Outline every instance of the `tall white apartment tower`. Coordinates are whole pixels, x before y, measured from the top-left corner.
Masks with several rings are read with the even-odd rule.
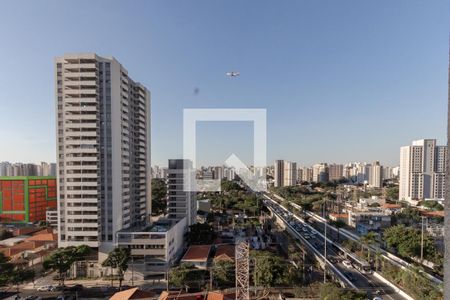
[[[169,159],[168,164],[168,200],[167,202],[168,218],[178,221],[186,217],[187,219],[187,225],[189,226],[195,223],[196,219],[197,204],[196,199],[196,192],[184,191],[185,184],[184,179],[189,178],[184,175],[191,176],[192,172],[192,163],[190,160],[178,159]]]
[[[284,163],[284,167],[283,176],[284,174],[283,181],[283,186],[292,186],[297,184],[297,173],[298,175],[297,168],[297,164],[294,162],[285,161]]]
[[[383,183],[382,178],[383,172],[383,168],[378,161],[375,161],[369,168],[370,172],[369,173],[369,186],[377,188],[381,188]]]
[[[405,146],[400,148],[400,175],[399,200],[422,200],[426,198],[444,198],[446,165],[447,161],[447,146],[436,146],[436,139],[424,139],[422,140],[413,141],[412,146]]]
[[[144,86],[130,78],[127,71],[118,61],[111,57],[103,57],[90,53],[64,55],[55,59],[57,129],[58,199],[58,237],[59,247],[85,245],[107,249],[116,243],[116,233],[120,230],[141,226],[148,222],[151,209],[150,166],[150,93]]]

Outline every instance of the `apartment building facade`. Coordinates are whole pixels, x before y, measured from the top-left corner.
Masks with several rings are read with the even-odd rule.
[[[414,140],[411,146],[405,146],[400,148],[400,169],[399,200],[405,200],[411,202],[427,199],[444,199],[447,158],[447,146],[437,146],[435,139]]]
[[[196,211],[197,207],[196,198],[196,192],[185,191],[185,179],[189,179],[192,173],[192,163],[190,160],[178,159],[169,159],[168,164],[168,200],[167,202],[168,218],[172,220],[178,221],[186,217],[187,226],[194,224],[196,219]]]
[[[0,221],[4,223],[24,223],[42,221],[46,221],[46,211],[53,208],[56,208],[57,204],[56,198],[57,190],[56,177],[22,176],[14,176],[12,177],[0,177]]]
[[[113,57],[103,57],[90,53],[64,55],[55,59],[57,134],[58,196],[58,241],[60,247],[84,245],[111,248],[117,241],[116,233],[120,230],[147,223],[151,208],[150,169],[150,93],[143,85],[130,79],[126,69]]]

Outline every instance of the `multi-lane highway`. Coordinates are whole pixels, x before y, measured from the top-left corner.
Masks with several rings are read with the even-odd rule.
[[[380,252],[382,257],[391,263],[403,269],[408,269],[414,266],[397,256],[383,249],[379,248],[371,247],[371,249],[374,253],[378,251]],[[306,211],[306,215],[311,218],[310,219],[312,226],[319,230],[323,230],[323,227],[326,220],[322,217],[310,211]],[[339,232],[341,237],[355,241],[359,243],[359,236],[352,232],[348,230],[344,229],[340,229]],[[439,285],[443,282],[441,277],[439,277],[434,274],[424,272],[423,274],[429,279],[435,283]],[[273,197],[280,201],[284,201],[285,199],[276,194],[272,194]],[[330,231],[337,233],[338,229],[332,226],[329,226]],[[300,206],[294,203],[291,203],[292,206],[300,210],[303,210]]]
[[[375,277],[371,272],[367,272],[362,268],[358,268],[347,259],[346,255],[338,245],[333,245],[333,241],[327,238],[321,233],[305,222],[298,216],[289,211],[277,202],[266,195],[265,205],[285,226],[292,235],[309,249],[320,262],[325,261],[328,272],[332,273],[337,280],[347,287],[367,291],[369,296],[373,297],[377,296],[383,299],[398,300],[405,300],[406,298],[399,294],[393,289]],[[327,246],[326,260],[324,256],[325,239]]]

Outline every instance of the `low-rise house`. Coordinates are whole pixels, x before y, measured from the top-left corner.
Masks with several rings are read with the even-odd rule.
[[[236,293],[227,293],[220,291],[211,291],[207,293],[203,292],[195,293],[182,293],[179,291],[163,291],[159,296],[158,300],[232,300],[236,299]]]
[[[140,299],[142,300],[147,299],[151,299],[155,298],[155,293],[154,293],[150,291],[145,291],[138,289],[140,288],[134,287],[136,288],[131,288],[126,290],[115,293],[109,300],[123,300]]]
[[[349,211],[348,225],[356,229],[356,232],[361,235],[364,235],[371,231],[379,232],[383,229],[391,226],[391,216],[382,211],[378,210],[372,211]]]
[[[183,263],[188,263],[192,264],[197,268],[202,269],[206,269],[208,265],[208,262],[211,251],[212,246],[210,245],[193,245],[188,248],[188,249],[183,257],[180,262]]]
[[[235,258],[235,245],[223,244],[217,246],[213,261],[215,262],[224,261],[234,262]]]
[[[330,220],[335,221],[335,222],[339,220],[339,221],[343,221],[346,224],[348,224],[348,220],[349,216],[347,213],[339,213],[341,214],[335,213],[330,213],[329,216]]]
[[[398,204],[394,204],[386,203],[381,206],[381,207],[385,212],[391,214],[395,214],[399,213],[402,209],[402,206]]]

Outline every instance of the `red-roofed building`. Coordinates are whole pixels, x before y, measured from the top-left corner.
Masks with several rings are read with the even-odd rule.
[[[143,291],[136,287],[115,293],[109,300],[122,300],[139,299],[143,300],[144,299],[153,299],[155,295],[155,293],[148,291]]]
[[[223,261],[227,261],[234,262],[235,258],[235,246],[233,245],[223,244],[225,245],[218,245],[216,251],[214,258],[214,262]]]
[[[190,263],[194,265],[196,267],[202,269],[206,269],[207,267],[209,256],[210,255],[212,246],[210,245],[194,245],[190,246],[181,260],[181,263]]]

